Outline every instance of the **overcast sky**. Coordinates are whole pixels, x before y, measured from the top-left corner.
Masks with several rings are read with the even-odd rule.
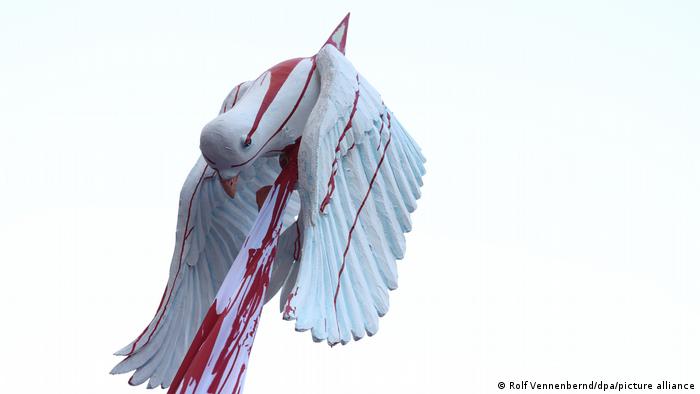
[[[154,314],[168,275],[180,186],[197,157],[200,128],[214,117],[230,88],[287,58],[313,55],[347,11],[352,11],[346,53],[424,150],[428,172],[404,260],[399,263],[399,289],[391,293],[391,307],[376,336],[343,347],[312,343],[309,333],[298,333],[273,308],[265,308],[247,377],[245,393],[498,393],[498,381],[587,382],[594,380],[656,382],[663,379],[700,384],[700,29],[700,2],[679,2],[435,1],[415,3],[394,1],[210,1],[9,1],[0,5],[0,255],[5,268],[0,280],[3,393],[140,393],[145,387],[129,388],[126,375],[107,374],[119,358],[110,355],[136,337]]]

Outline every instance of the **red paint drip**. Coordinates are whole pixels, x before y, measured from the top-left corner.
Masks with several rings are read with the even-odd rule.
[[[195,226],[192,226],[186,234],[185,233],[184,240],[187,240],[192,232],[193,229],[194,231]]]
[[[238,393],[242,390],[248,360],[258,324],[266,289],[269,285],[272,264],[274,260],[285,206],[292,192],[297,179],[297,153],[299,141],[288,152],[291,158],[289,164],[281,172],[274,184],[273,189],[277,190],[276,194],[267,198],[262,210],[271,214],[270,220],[259,217],[239,253],[216,298],[210,307],[173,381],[168,393],[176,393],[194,385],[194,392],[220,393],[228,387],[227,392]],[[217,313],[217,303],[219,299],[229,303],[221,314]],[[230,280],[238,280],[238,275],[242,275],[241,282],[232,287]],[[208,385],[199,387],[205,380]],[[235,382],[228,382],[235,377]]]
[[[301,249],[301,237],[298,219],[295,223],[296,231],[296,236],[294,246],[293,257],[295,261],[299,261],[300,257]]]
[[[291,307],[291,303],[293,299],[298,293],[298,285],[293,293],[291,292],[287,295],[285,305],[283,312],[283,317],[288,317],[296,313],[296,307]]]
[[[382,116],[382,121],[381,126],[379,132],[379,141],[378,145],[376,149],[378,151],[380,149],[381,145],[381,138],[382,132],[384,128],[384,121]]]
[[[315,57],[311,57],[313,63],[308,75],[304,86],[295,104],[287,117],[272,136],[263,144],[253,157],[239,164],[231,165],[231,168],[234,168],[242,166],[250,162],[256,158],[260,153],[265,146],[278,134],[279,134],[286,124],[294,114],[304,96],[312,78],[314,72],[316,68],[316,64]]]
[[[346,245],[343,255],[341,266],[338,273],[337,287],[336,288],[333,300],[336,319],[336,324],[339,337],[340,337],[339,321],[337,311],[337,300],[339,293],[341,282],[341,276],[344,271],[346,264],[346,260],[353,232],[357,223],[360,214],[364,206],[373,186],[379,171],[380,167],[384,160],[388,148],[391,141],[392,135],[389,133],[389,137],[384,147],[384,150],[369,184],[368,189],[357,211],[352,225],[348,233]]]
[[[237,85],[235,94],[233,102],[231,106],[232,109],[235,105],[237,101],[240,89],[241,84],[240,84],[238,85]]]
[[[229,109],[226,107],[226,103],[223,104],[223,108],[221,112],[224,113],[234,107],[237,101],[237,100],[239,93],[240,87],[242,84],[243,83],[239,84],[234,88],[236,89],[235,92],[234,99]]]
[[[188,229],[190,220],[193,201],[205,174],[209,166],[206,165],[196,185],[189,202],[185,227],[181,244],[181,249],[179,255],[178,267],[172,285],[166,287],[157,311],[156,317],[161,310],[161,305],[163,308],[161,314],[143,346],[145,346],[149,342],[156,331],[165,314],[182,266],[182,262],[186,241],[192,229]],[[135,350],[138,343],[149,329],[150,323],[134,342],[130,351],[127,355],[127,358],[132,355]],[[162,303],[166,293],[168,294],[165,304]]]
[[[270,83],[260,106],[252,127],[247,136],[245,141],[250,141],[254,133],[258,127],[261,119],[264,114],[293,70],[303,58],[298,58],[285,61],[274,66],[268,71],[270,76]],[[262,83],[264,79],[260,81]]]
[[[352,109],[349,118],[343,131],[340,136],[334,152],[334,159],[331,165],[331,173],[327,185],[327,192],[322,201],[320,207],[320,212],[323,213],[330,200],[335,189],[335,182],[334,178],[337,173],[337,166],[338,154],[340,151],[340,145],[345,137],[347,132],[352,126],[352,121],[356,111],[360,93],[359,84],[359,74],[356,74],[356,78],[358,86],[355,92],[355,96]]]

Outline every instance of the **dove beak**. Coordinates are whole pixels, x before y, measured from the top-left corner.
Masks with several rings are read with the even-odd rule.
[[[219,176],[220,182],[223,188],[229,197],[233,198],[234,197],[236,193],[236,189],[238,178],[240,176],[237,175],[233,177],[228,179],[223,179],[225,178],[220,175]]]

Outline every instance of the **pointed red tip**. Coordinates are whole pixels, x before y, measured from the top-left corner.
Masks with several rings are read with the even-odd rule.
[[[348,13],[334,30],[324,45],[329,44],[335,46],[341,53],[345,54],[345,50],[350,13]]]

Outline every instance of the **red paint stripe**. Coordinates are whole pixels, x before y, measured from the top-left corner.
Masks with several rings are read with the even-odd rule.
[[[344,138],[347,132],[352,126],[352,121],[357,109],[357,102],[358,104],[360,90],[359,85],[359,74],[356,74],[356,79],[358,87],[355,92],[355,96],[352,109],[347,123],[341,135],[337,145],[335,149],[336,152],[339,152],[340,148],[340,143]]]
[[[236,104],[241,85],[239,84],[236,88],[236,92],[234,98],[234,100],[232,106]]]
[[[303,58],[297,58],[285,61],[274,66],[269,71],[270,83],[261,104],[251,129],[246,137],[246,141],[250,141],[254,133],[258,127],[262,117],[280,90],[283,85],[287,80],[292,71]],[[261,85],[264,80],[264,76]]]
[[[360,92],[359,83],[359,74],[356,74],[356,78],[358,86],[355,92],[355,96],[352,109],[349,118],[343,131],[340,136],[334,152],[334,159],[331,165],[331,173],[327,185],[327,192],[322,201],[320,207],[320,212],[323,213],[326,207],[330,202],[330,200],[335,189],[335,182],[334,178],[337,173],[337,155],[340,150],[340,145],[345,137],[347,132],[352,126],[352,121],[356,112]]]
[[[241,83],[235,87],[235,93],[233,102],[231,104],[230,108],[227,108],[227,105],[225,101],[223,104],[223,106],[221,111],[219,112],[223,113],[227,112],[226,111],[231,109],[236,104],[240,88],[240,86],[243,84]]]
[[[316,68],[316,64],[315,57],[312,57],[312,66],[307,77],[305,84],[295,104],[290,113],[287,117],[272,136],[263,144],[253,157],[239,164],[231,165],[231,168],[239,167],[249,163],[253,160],[260,154],[262,150],[277,134],[279,134],[286,124],[294,114],[304,96],[312,78],[314,72]]]
[[[188,230],[191,214],[191,210],[194,198],[197,192],[205,174],[209,166],[206,165],[196,185],[189,202],[186,221],[179,256],[178,268],[171,286],[166,286],[166,289],[163,295],[164,298],[166,292],[170,289],[167,299],[163,305],[163,298],[162,298],[157,311],[156,317],[161,310],[161,306],[163,307],[162,312],[148,338],[142,347],[149,343],[153,335],[156,331],[167,309],[171,296],[182,266],[182,260],[186,241],[192,229]],[[147,331],[150,326],[150,323],[146,328],[137,338],[134,342],[130,351],[127,357],[132,355],[135,350],[138,343]]]
[[[236,86],[236,90],[233,102],[231,106],[232,109],[235,105],[237,101],[240,89],[241,84],[240,84]]]
[[[380,149],[381,145],[381,138],[382,132],[384,128],[385,122],[384,124],[383,116],[382,119],[382,123],[379,132],[379,141],[378,145],[376,149],[378,151]]]
[[[368,189],[357,211],[352,225],[349,231],[346,246],[343,255],[341,266],[338,273],[337,287],[336,288],[333,301],[334,303],[334,308],[336,316],[336,322],[339,338],[340,336],[339,321],[337,311],[337,300],[339,293],[341,282],[341,276],[344,271],[346,264],[346,260],[352,236],[354,230],[362,210],[371,191],[379,171],[380,167],[384,160],[388,148],[391,141],[392,136],[390,133],[382,154],[369,184]]]
[[[325,44],[329,44],[335,46],[341,53],[345,54],[345,49],[347,38],[347,33],[349,22],[350,13],[349,12],[334,30],[332,34],[329,37]],[[344,28],[343,34],[339,42],[334,41],[332,38],[341,27],[345,27]]]

